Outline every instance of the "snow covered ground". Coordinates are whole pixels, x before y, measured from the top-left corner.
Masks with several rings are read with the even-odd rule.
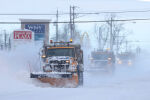
[[[85,68],[84,77],[84,85],[83,87],[73,88],[56,88],[52,87],[48,84],[44,84],[40,83],[36,80],[31,80],[29,77],[29,70],[28,65],[31,61],[32,62],[36,63],[38,50],[39,48],[34,47],[34,48],[26,46],[24,46],[10,52],[0,52],[0,78],[1,76],[0,83],[0,100],[48,100],[46,99],[53,100],[150,100],[150,66],[149,57],[145,56],[142,56],[142,60],[138,60],[135,66],[133,67],[117,67],[115,72],[114,75],[102,73],[97,71],[87,71]],[[87,68],[87,66],[84,67]]]

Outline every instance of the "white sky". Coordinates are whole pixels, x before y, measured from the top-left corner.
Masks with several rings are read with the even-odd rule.
[[[132,10],[150,10],[150,2],[148,2],[149,0],[0,0],[1,4],[0,5],[0,13],[56,13],[57,8],[60,12],[69,12],[69,6],[72,5],[78,6],[80,8],[77,8],[76,12],[92,12],[97,11],[95,12],[106,11],[113,11]],[[136,39],[134,40],[150,41],[150,28],[149,30],[150,22],[145,22],[141,21],[143,22],[137,22],[134,24],[131,22],[125,24],[128,29],[128,30],[133,31],[134,35],[130,38]],[[150,12],[146,12],[148,13],[139,13],[117,14],[118,18],[124,19],[133,18],[150,18]],[[1,16],[0,19],[0,21],[8,19],[23,18],[35,18],[32,16]],[[105,15],[101,14],[103,15],[97,16],[86,16],[80,19],[85,19],[85,20],[90,18],[96,18],[93,20],[102,20]],[[80,25],[81,29],[83,29],[83,31],[90,31],[93,27],[90,29],[88,25],[88,28],[85,28],[85,24],[82,25]],[[39,18],[43,18],[55,20],[55,17],[45,16],[36,16]],[[0,29],[3,29],[1,26]]]
[[[63,10],[63,11],[66,10],[68,11],[68,8],[70,4],[74,4],[74,5],[78,6],[84,10],[88,11],[91,10],[91,11],[96,10],[94,11],[100,10],[98,11],[105,10],[131,10],[136,9],[134,10],[141,9],[149,9],[150,3],[148,2],[140,2],[143,1],[149,1],[147,0],[1,0],[0,12],[10,12],[8,13],[18,12],[22,13],[25,12],[29,12],[33,13],[38,12],[52,12],[56,10],[57,8]]]

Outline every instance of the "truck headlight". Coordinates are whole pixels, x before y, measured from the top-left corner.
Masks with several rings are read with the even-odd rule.
[[[118,64],[122,64],[122,61],[120,60],[119,59]]]
[[[42,58],[45,58],[46,56],[47,55],[42,55]]]
[[[130,59],[128,62],[128,65],[132,65],[132,61]]]
[[[111,58],[108,58],[108,60],[111,60]]]
[[[66,60],[66,63],[70,63],[70,61],[68,60]]]

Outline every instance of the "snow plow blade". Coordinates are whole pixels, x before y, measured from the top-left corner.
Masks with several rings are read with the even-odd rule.
[[[47,73],[30,73],[30,78],[35,78],[39,80],[44,83],[48,83],[53,86],[58,87],[72,87],[70,88],[74,87],[73,88],[78,86],[78,75],[70,72],[66,73],[49,73],[45,72]]]
[[[72,73],[30,73],[30,78],[71,78],[72,77]]]

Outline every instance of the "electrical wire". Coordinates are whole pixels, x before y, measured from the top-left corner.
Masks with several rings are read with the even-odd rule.
[[[150,18],[143,18],[139,19],[127,19],[113,20],[96,20],[82,21],[75,21],[75,23],[100,23],[112,21],[120,22],[133,21],[146,21],[150,20]],[[33,22],[34,23],[36,24],[37,23],[71,23],[69,21],[65,21],[53,22],[45,22],[39,21],[41,22]],[[21,22],[0,22],[0,24],[21,24]],[[22,24],[31,23],[32,23],[31,21],[27,22],[22,22]]]
[[[95,14],[108,13],[139,13],[150,12],[150,10],[127,10],[123,11],[114,11],[110,12],[112,11],[108,11],[94,12],[88,12],[74,13],[77,14]],[[52,13],[54,14],[46,13],[0,13],[0,15],[52,15],[53,16],[57,14]],[[58,15],[65,15],[70,13],[61,13]]]

